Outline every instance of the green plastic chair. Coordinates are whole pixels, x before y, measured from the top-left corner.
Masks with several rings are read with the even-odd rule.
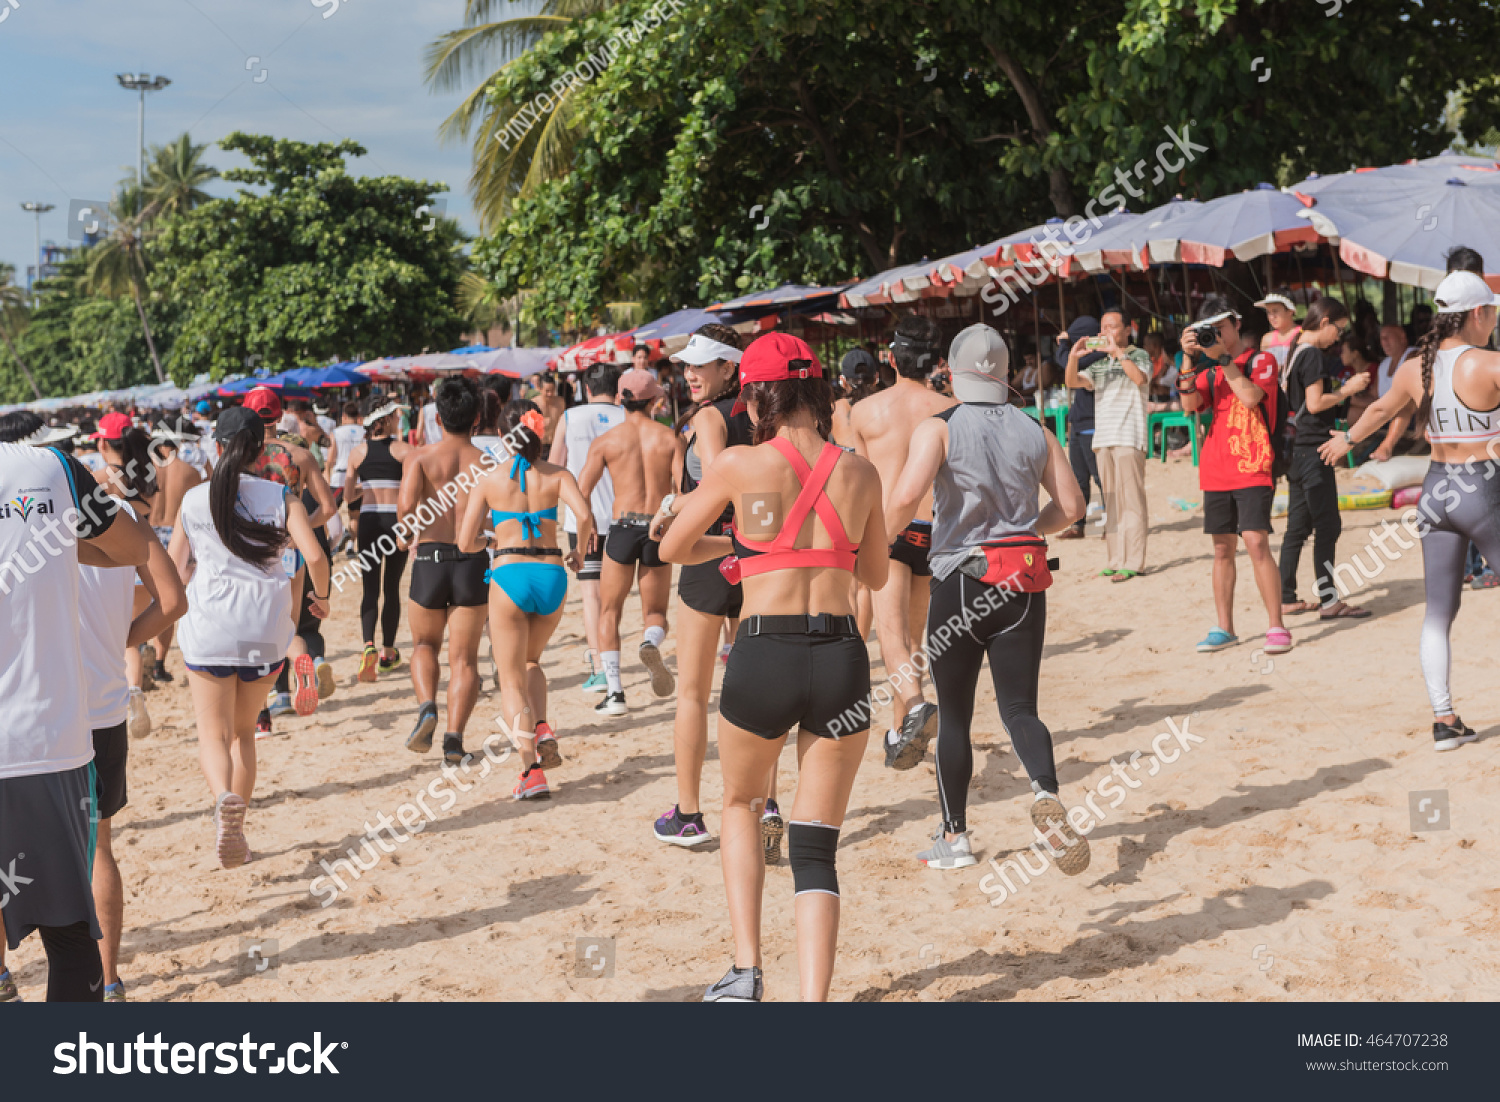
[[[1193,463],[1195,467],[1199,465],[1200,447],[1198,416],[1181,411],[1161,411],[1148,414],[1148,458],[1157,455],[1163,462],[1167,461],[1166,430],[1172,427],[1184,427],[1188,429],[1191,441]],[[1162,431],[1159,452],[1156,444],[1158,428]]]

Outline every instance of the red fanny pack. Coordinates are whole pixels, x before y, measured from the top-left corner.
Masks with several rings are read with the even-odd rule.
[[[718,563],[718,569],[729,584],[738,586],[741,582],[741,572],[739,559],[733,555],[728,555]]]
[[[1052,571],[1058,560],[1048,560],[1046,540],[1028,537],[980,545],[979,551],[983,556],[983,573],[978,573],[979,553],[974,554],[964,565],[966,573],[989,585],[1000,586],[1014,592],[1030,593],[1041,592],[1050,587],[1053,581]]]

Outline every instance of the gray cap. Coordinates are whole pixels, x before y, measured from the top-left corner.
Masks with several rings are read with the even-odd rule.
[[[960,402],[1006,404],[1009,400],[1009,352],[1002,335],[988,324],[976,323],[959,332],[952,341],[947,359],[951,375],[953,394]]]

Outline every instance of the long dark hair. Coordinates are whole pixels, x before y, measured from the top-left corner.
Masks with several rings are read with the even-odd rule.
[[[759,445],[775,437],[782,423],[799,409],[807,409],[813,416],[817,433],[825,440],[830,439],[832,430],[833,396],[831,384],[825,377],[764,382],[752,382],[743,388],[741,396],[748,404],[755,404],[757,417],[753,444]]]
[[[525,399],[516,399],[508,403],[502,412],[500,428],[501,434],[512,454],[521,455],[532,465],[539,461],[542,453],[542,437],[522,423],[522,418],[529,412],[541,413],[539,407],[532,401]]]
[[[114,468],[119,474],[127,495],[130,499],[147,504],[156,494],[158,487],[155,464],[151,453],[151,437],[145,430],[132,426],[118,440],[105,442],[122,457],[123,463]]]
[[[290,537],[286,528],[257,521],[240,513],[237,507],[240,478],[261,455],[265,441],[265,429],[258,419],[221,443],[221,457],[214,469],[210,484],[210,509],[214,526],[220,540],[233,555],[265,570],[276,562]]]
[[[673,425],[674,432],[679,432],[704,408],[722,400],[738,396],[740,391],[739,374],[737,370],[732,374],[728,383],[719,393],[706,397],[701,401],[690,406]],[[718,323],[708,323],[695,331],[694,335],[699,335],[744,352],[744,343],[739,333],[731,327]]]
[[[497,427],[503,404],[498,393],[489,387],[484,387],[479,390],[479,410],[474,435],[498,435]]]
[[[1426,426],[1433,397],[1433,366],[1442,341],[1457,335],[1472,311],[1460,313],[1439,313],[1435,315],[1428,332],[1421,337],[1417,344],[1417,351],[1421,358],[1422,382],[1422,398],[1415,422],[1418,426]]]

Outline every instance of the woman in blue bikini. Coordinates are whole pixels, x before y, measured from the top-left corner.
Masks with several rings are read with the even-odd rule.
[[[577,572],[583,563],[578,552],[564,553],[558,545],[557,506],[560,500],[579,518],[578,547],[587,547],[592,533],[592,511],[567,468],[541,460],[544,417],[534,402],[519,399],[504,406],[499,429],[510,459],[477,481],[458,532],[458,545],[465,551],[479,550],[489,538],[492,558],[486,577],[492,584],[489,601],[490,631],[509,734],[522,757],[523,771],[512,793],[515,799],[547,798],[550,791],[543,770],[562,764],[550,727],[538,732],[537,717],[545,714],[546,679],[539,658],[561,618],[568,580],[563,564]]]

